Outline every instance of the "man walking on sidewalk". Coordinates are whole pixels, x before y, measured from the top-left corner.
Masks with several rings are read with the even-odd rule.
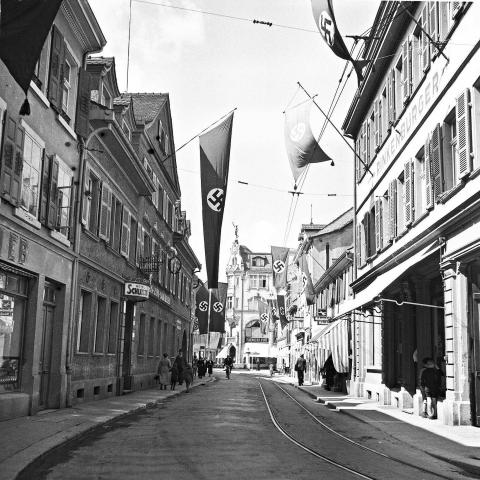
[[[298,380],[298,386],[302,386],[304,382],[304,374],[306,370],[306,361],[303,354],[302,353],[296,362],[295,367],[295,371],[297,372]]]

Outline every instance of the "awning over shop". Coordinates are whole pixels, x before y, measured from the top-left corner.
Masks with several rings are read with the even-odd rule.
[[[244,344],[244,354],[248,354],[252,357],[258,357],[275,358],[279,355],[277,349],[275,346],[271,346],[267,343],[257,343],[249,342]]]
[[[321,368],[330,354],[331,354],[335,368],[339,373],[344,373],[349,371],[349,339],[348,335],[349,323],[349,319],[341,319],[335,321],[329,325],[325,329],[314,336],[311,341],[314,342],[318,342],[317,352],[318,354],[318,362]]]
[[[386,272],[376,277],[374,281],[364,289],[359,292],[354,299],[349,300],[340,305],[339,312],[333,319],[337,319],[351,312],[356,309],[373,302],[375,298],[379,296],[383,291],[398,279],[410,268],[426,258],[438,250],[439,246],[438,241],[436,240],[415,254],[409,257],[400,263],[386,271]]]
[[[217,359],[225,359],[229,355],[230,349],[233,345],[235,348],[235,345],[231,342],[230,342],[222,348],[218,354],[216,356]]]

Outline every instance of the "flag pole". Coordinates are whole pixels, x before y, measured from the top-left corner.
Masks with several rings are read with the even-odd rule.
[[[211,303],[212,293],[212,289],[209,288],[209,298],[208,307],[207,334],[207,338],[206,353],[208,349],[209,351],[210,345],[210,327],[211,307]]]
[[[330,118],[316,102],[314,98],[307,91],[298,80],[297,83],[307,96],[312,100],[314,104],[324,116],[326,119],[332,126],[346,144],[353,152],[356,158],[358,158],[368,172],[373,176],[373,174],[370,170],[368,165],[364,162],[355,150],[345,138],[336,126],[331,120]]]

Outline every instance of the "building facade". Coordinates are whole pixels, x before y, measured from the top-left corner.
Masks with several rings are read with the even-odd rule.
[[[476,25],[480,16],[480,4],[461,2],[414,2],[410,6],[385,1],[379,8],[370,40],[366,42],[364,55],[370,62],[344,123],[344,132],[356,139],[355,260],[356,279],[352,285],[355,297],[344,313],[359,311],[361,318],[369,320],[360,333],[362,349],[358,361],[354,379],[356,394],[376,399],[381,403],[420,412],[419,375],[424,357],[432,357],[444,375],[443,400],[439,405],[439,421],[450,425],[479,424],[480,386],[477,376],[479,361],[478,351],[480,218],[479,198],[480,176],[480,39]]]
[[[80,156],[77,148],[84,133],[85,117],[82,107],[82,82],[87,54],[100,51],[105,44],[105,39],[87,1],[66,1],[62,3],[43,47],[28,94],[32,113],[24,118],[18,115],[24,95],[4,65],[0,62],[0,96],[1,139],[0,269],[0,295],[1,299],[0,326],[0,419],[31,414],[46,408],[60,408],[68,403],[68,364],[72,290],[75,256],[73,247],[75,235],[75,192],[79,177]]]

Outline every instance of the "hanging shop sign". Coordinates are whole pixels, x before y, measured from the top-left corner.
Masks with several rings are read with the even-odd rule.
[[[175,274],[179,273],[182,267],[182,263],[180,259],[176,256],[175,256],[168,260],[168,268],[170,272],[170,273]]]
[[[150,291],[150,286],[140,283],[132,282],[125,282],[124,294],[127,299],[135,302],[148,300]]]

